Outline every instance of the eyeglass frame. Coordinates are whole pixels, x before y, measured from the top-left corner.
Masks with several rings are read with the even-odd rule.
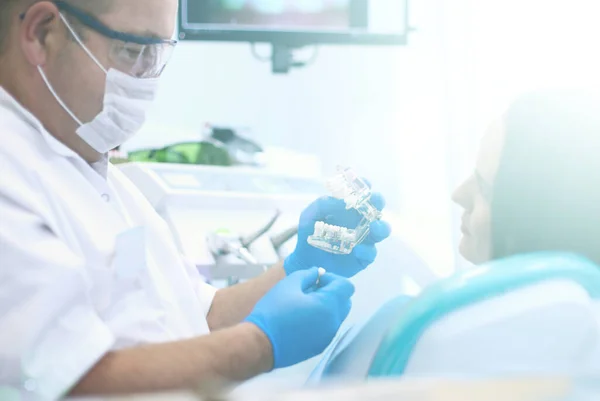
[[[110,28],[103,23],[94,16],[62,0],[56,0],[51,2],[57,7],[59,11],[63,11],[75,17],[80,23],[107,38],[121,41],[127,43],[132,43],[140,45],[170,45],[174,48],[179,41],[171,39],[164,39],[138,35],[117,31]],[[23,12],[20,16],[21,21],[25,18],[27,12]]]

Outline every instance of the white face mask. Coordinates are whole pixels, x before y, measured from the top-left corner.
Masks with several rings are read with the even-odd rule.
[[[155,98],[158,88],[159,78],[143,79],[134,77],[114,69],[106,70],[82,42],[61,13],[61,18],[75,39],[88,55],[106,74],[106,82],[103,103],[103,110],[91,122],[83,123],[69,108],[58,95],[50,83],[41,66],[38,66],[38,70],[51,93],[64,110],[68,113],[79,126],[76,132],[90,146],[99,153],[104,154],[121,145],[137,133],[145,122],[147,112]]]

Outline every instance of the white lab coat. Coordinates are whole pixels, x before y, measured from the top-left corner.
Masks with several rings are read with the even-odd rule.
[[[55,399],[63,395],[108,351],[143,344],[183,339],[209,333],[206,317],[216,290],[204,283],[198,272],[180,256],[167,226],[133,185],[115,167],[100,163],[92,167],[49,134],[35,117],[25,110],[0,86],[0,399],[5,400],[12,394],[19,394],[23,400]]]

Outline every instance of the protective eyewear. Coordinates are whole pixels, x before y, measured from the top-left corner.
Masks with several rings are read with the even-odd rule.
[[[169,60],[178,41],[138,35],[116,31],[108,27],[92,15],[64,1],[52,1],[60,11],[74,18],[84,26],[112,40],[109,52],[109,59],[113,68],[139,78],[155,78],[161,75]],[[20,18],[26,17],[24,12]]]

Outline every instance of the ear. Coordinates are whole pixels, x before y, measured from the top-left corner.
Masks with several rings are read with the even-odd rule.
[[[19,30],[19,35],[21,47],[25,57],[32,66],[44,65],[52,54],[60,49],[67,37],[62,26],[57,7],[53,3],[46,1],[42,1],[31,6],[21,17],[21,26]]]

